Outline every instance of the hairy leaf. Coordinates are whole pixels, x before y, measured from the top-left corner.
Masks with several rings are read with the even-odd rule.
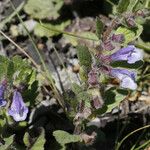
[[[77,46],[77,55],[81,66],[84,66],[88,68],[89,70],[91,68],[92,58],[91,54],[90,54],[89,50],[86,46],[82,46],[81,45]]]
[[[43,131],[38,138],[32,147],[32,150],[44,150],[45,139],[44,136],[44,131]]]
[[[39,23],[35,26],[34,30],[34,34],[37,36],[42,37],[47,36],[45,37],[50,37],[55,36],[61,34],[61,30],[62,32],[70,23],[69,19],[68,21],[63,22],[60,24],[55,24],[55,25],[48,23],[39,24]]]
[[[125,38],[125,42],[124,43],[125,45],[128,44],[128,43],[133,41],[137,39],[141,34],[143,30],[143,27],[141,25],[137,25],[137,27],[133,29],[131,29],[124,27],[120,27],[116,30],[116,34],[123,34]]]
[[[13,79],[13,75],[15,71],[14,66],[14,65],[13,61],[9,61],[9,63],[7,69],[7,78],[11,83]]]
[[[82,91],[84,92],[79,92],[81,93],[77,94],[77,98],[78,102],[84,101],[82,102],[84,102],[86,107],[90,107],[91,97],[92,96],[85,91]]]
[[[120,13],[122,13],[126,11],[130,2],[130,0],[120,0],[117,7],[117,11]]]
[[[4,139],[5,143],[2,145],[0,145],[0,149],[3,150],[11,149],[10,148],[10,146],[13,142],[13,135],[9,137]]]
[[[82,89],[78,84],[74,83],[72,85],[72,89],[75,94],[77,94],[83,91]]]
[[[33,18],[42,19],[48,18],[51,19],[55,19],[59,17],[59,13],[58,12],[63,5],[63,0],[28,0],[24,8],[25,12],[32,16]]]
[[[86,41],[86,37],[87,39],[90,38],[91,40],[92,41],[88,40],[87,41],[89,44],[91,42],[92,44],[95,40],[95,44],[100,44],[98,43],[99,41],[99,40],[95,33],[90,32],[86,31],[87,32],[82,32],[78,33],[78,32],[73,33],[77,36],[83,37],[84,38],[80,38],[72,36],[65,34],[62,36],[65,38],[65,42],[67,43],[71,43],[73,46],[77,46],[80,42],[81,43],[83,42],[80,40]]]
[[[101,38],[101,35],[103,31],[104,27],[103,23],[97,16],[96,21],[96,34],[99,39]]]
[[[145,5],[149,3],[150,3],[150,1],[148,0],[138,0],[138,1],[134,7],[133,6],[133,11],[136,11],[147,7],[149,7]]]
[[[65,144],[77,142],[80,142],[81,141],[81,137],[78,135],[73,135],[65,131],[61,130],[57,130],[53,132],[53,135],[58,143],[63,147],[65,147]]]
[[[0,56],[0,77],[1,79],[6,77],[7,73],[7,68],[9,61],[10,60],[5,57],[1,55]]]
[[[110,90],[112,89],[108,90],[105,92],[105,97],[104,95],[105,99],[105,105],[107,108],[106,112],[105,113],[113,111],[112,110],[112,109],[118,106],[119,106],[120,102],[125,98],[128,92],[125,90]]]

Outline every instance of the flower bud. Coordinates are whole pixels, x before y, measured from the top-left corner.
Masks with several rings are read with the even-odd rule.
[[[123,34],[116,34],[118,35],[113,34],[111,38],[112,38],[112,41],[120,43],[122,43],[125,39]]]

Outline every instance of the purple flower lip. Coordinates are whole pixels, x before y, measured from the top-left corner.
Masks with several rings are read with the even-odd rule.
[[[4,98],[4,93],[6,89],[6,85],[2,83],[0,86],[0,107],[1,107],[5,106],[7,102],[6,101]]]
[[[119,79],[120,81],[120,86],[123,88],[128,88],[132,90],[135,90],[137,88],[137,84],[135,82],[136,73],[132,71],[130,71],[126,69],[116,69],[112,68],[110,72],[110,74],[111,76]]]
[[[26,119],[28,111],[28,107],[26,107],[24,102],[23,101],[23,97],[22,99],[21,93],[16,90],[14,93],[12,103],[9,110],[8,109],[8,114],[13,117],[14,120],[18,122],[19,121],[24,121]]]
[[[137,48],[133,45],[130,45],[126,47],[119,50],[111,55],[110,57],[112,61],[124,61],[122,60],[129,62],[127,63],[132,64],[138,61],[143,60],[143,54],[142,50],[141,50]]]

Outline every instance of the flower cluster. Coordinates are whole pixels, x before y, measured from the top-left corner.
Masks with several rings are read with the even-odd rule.
[[[18,122],[18,121],[22,121],[26,119],[28,112],[28,106],[27,108],[24,102],[20,92],[16,89],[15,90],[13,94],[13,97],[10,108],[9,107],[8,114],[13,117],[14,120]],[[7,81],[3,81],[1,85],[0,86],[0,107],[2,107],[6,105],[7,103],[5,99],[4,98],[4,94],[6,90],[7,85],[6,82]]]
[[[135,90],[137,87],[137,85],[135,81],[136,75],[136,71],[122,68],[113,68],[111,65],[112,62],[121,61],[125,61],[129,64],[134,64],[134,63],[143,59],[143,54],[142,50],[137,48],[133,45],[129,45],[126,47],[122,48],[117,51],[116,51],[109,55],[105,55],[102,53],[96,55],[96,56],[99,61],[99,65],[94,66],[92,70],[89,72],[88,77],[89,77],[88,81],[89,85],[93,85],[91,86],[98,84],[98,80],[97,76],[99,72],[102,73],[109,75],[110,77],[117,78],[120,82],[120,86],[123,88],[128,88],[132,90]],[[114,45],[112,44],[115,42],[122,43],[124,39],[124,37],[122,34],[118,34],[118,35],[113,34],[109,39],[104,42],[103,42],[102,46],[103,50],[110,51],[114,50],[116,49]]]

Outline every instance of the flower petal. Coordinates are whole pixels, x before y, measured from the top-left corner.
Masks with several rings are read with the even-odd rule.
[[[124,77],[121,82],[120,85],[122,88],[128,88],[132,90],[136,90],[137,86],[138,85],[134,82],[135,81],[131,79],[133,78],[131,78],[127,76],[128,77]]]
[[[124,60],[128,62],[130,64],[132,64],[138,61],[143,59],[143,52],[139,49],[134,46],[134,45],[130,45],[126,47],[121,49],[114,53],[110,56],[112,61],[120,61]]]
[[[13,99],[10,109],[8,110],[8,114],[13,117],[14,120],[17,121],[22,121],[26,119],[28,111],[28,109],[25,105],[25,103],[24,103],[20,92],[16,91],[15,91],[13,97]]]
[[[116,69],[112,68],[110,74],[112,76],[119,79],[121,83],[120,82],[120,86],[124,88],[128,88],[134,90],[137,88],[137,84],[135,82],[136,73],[132,71],[130,71],[126,69]]]
[[[138,49],[134,49],[134,50],[128,58],[128,61],[126,61],[130,64],[132,64],[143,59],[143,54],[142,50]]]
[[[7,103],[5,99],[0,98],[0,107],[2,107],[6,105]]]
[[[4,98],[4,94],[6,87],[7,86],[2,83],[0,86],[0,107],[5,106],[7,102],[6,101]]]

